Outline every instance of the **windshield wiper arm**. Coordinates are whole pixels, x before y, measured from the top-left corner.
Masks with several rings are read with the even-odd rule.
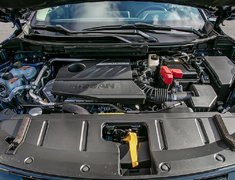
[[[183,28],[172,28],[172,30],[184,32],[192,33],[200,37],[200,38],[204,38],[208,37],[208,35],[200,32],[200,31],[193,28],[187,28],[181,27]]]
[[[92,32],[92,30],[90,31],[91,30],[85,31],[87,30],[79,31],[72,31],[68,29],[61,25],[46,25],[44,26],[38,26],[32,27],[32,29],[39,30],[45,30],[55,32],[57,32],[68,35],[77,34],[87,34]],[[137,29],[133,29],[135,30],[134,33],[125,33],[128,34],[136,34],[141,36],[146,39],[150,42],[157,42],[159,41],[155,38],[149,35],[144,32]],[[101,33],[103,32],[98,32]],[[94,33],[96,33],[95,31]]]
[[[137,23],[134,25],[138,28],[149,28],[151,30],[156,30],[171,31],[173,30],[178,31],[192,33],[200,37],[206,37],[207,35],[202,33],[198,30],[190,27],[178,27],[164,26],[154,25],[143,23]]]
[[[32,27],[32,29],[37,30],[45,30],[54,32],[58,32],[64,34],[77,34],[81,32],[73,31],[72,31],[68,29],[61,25],[45,25],[43,26],[36,26]]]
[[[153,30],[168,31],[172,31],[172,30],[184,32],[192,33],[200,37],[205,37],[206,35],[201,33],[201,32],[193,28],[189,28],[181,27],[183,28],[178,27],[162,26],[154,25],[143,23],[136,23],[134,24],[128,24],[120,25],[116,25],[100,26],[91,28],[83,29],[83,31],[89,31],[106,30],[112,30],[125,29],[129,29],[146,30]]]
[[[150,24],[140,23],[134,23],[136,24],[131,24],[115,25],[110,25],[100,26],[89,28],[83,29],[83,31],[88,31],[105,30],[113,30],[124,29],[128,30],[133,29],[150,30],[166,30],[170,31],[171,29],[171,27],[169,26],[155,26]]]
[[[193,28],[179,27],[161,26],[148,24],[144,23],[136,23],[134,24],[114,25],[101,26],[90,28],[84,29],[81,31],[72,31],[68,29],[61,25],[52,25],[38,26],[32,27],[32,29],[45,30],[54,32],[58,32],[64,34],[76,34],[89,33],[89,31],[108,30],[115,30],[124,29],[128,30],[132,29],[136,30],[134,34],[138,34],[147,39],[151,41],[157,41],[156,38],[150,36],[143,31],[146,30],[152,30],[171,31],[173,30],[178,31],[192,33],[200,37],[207,37],[207,35],[202,33],[199,31]]]
[[[32,27],[32,29],[39,30],[45,30],[55,32],[57,32],[68,35],[75,34],[86,34],[87,32],[76,31],[72,31],[66,28],[61,25],[51,26],[53,25],[48,25],[44,26],[38,26]],[[111,34],[107,35],[107,37],[112,37],[118,39],[123,42],[128,43],[132,43],[132,42],[125,38],[117,35],[109,35]]]

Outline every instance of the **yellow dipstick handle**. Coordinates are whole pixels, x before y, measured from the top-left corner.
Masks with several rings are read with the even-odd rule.
[[[123,139],[123,141],[127,142],[129,145],[129,149],[132,163],[132,167],[134,168],[138,166],[139,165],[138,158],[138,154],[137,150],[138,146],[138,139],[137,134],[133,132],[129,132],[126,138]]]

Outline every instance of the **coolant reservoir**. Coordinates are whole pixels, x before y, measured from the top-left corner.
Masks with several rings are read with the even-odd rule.
[[[14,66],[15,64],[15,68],[14,68],[10,71],[13,75],[14,77],[18,77],[20,78],[24,76],[27,80],[31,80],[32,79],[36,76],[37,72],[36,68],[31,66],[22,66],[21,63],[15,63]]]

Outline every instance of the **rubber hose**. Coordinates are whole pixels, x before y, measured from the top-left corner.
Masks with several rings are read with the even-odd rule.
[[[87,110],[80,106],[75,104],[67,103],[65,105],[64,103],[62,109],[67,112],[77,114],[90,114]]]
[[[147,100],[148,100],[157,104],[160,104],[167,101],[183,101],[187,100],[191,98],[192,94],[191,92],[178,92],[176,93],[168,92],[168,90],[163,88],[157,88],[151,87],[151,86],[144,83],[138,83],[139,87],[143,90],[146,95]]]

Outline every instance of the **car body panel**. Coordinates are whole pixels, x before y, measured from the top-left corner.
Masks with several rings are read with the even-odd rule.
[[[89,115],[55,114],[38,116],[31,119],[31,122],[24,141],[13,155],[5,154],[9,146],[4,139],[8,136],[13,136],[18,129],[21,121],[24,116],[12,116],[10,121],[3,121],[1,124],[1,139],[2,145],[0,149],[1,155],[1,163],[15,168],[46,175],[50,175],[62,177],[79,178],[115,179],[156,178],[180,176],[212,171],[231,166],[235,163],[233,156],[234,154],[220,138],[219,133],[213,121],[212,117],[215,113],[169,113],[171,114],[159,113],[161,114],[137,115],[103,115],[95,116]],[[119,149],[116,143],[105,141],[102,137],[102,129],[106,123],[125,123],[130,124],[143,123],[147,126],[150,146],[150,153],[152,157],[152,167],[156,174],[141,176],[122,176],[119,171]],[[234,119],[232,114],[228,113],[222,117],[230,134],[234,134],[235,124],[233,123]],[[161,170],[161,164],[167,162],[171,167],[168,173]],[[163,122],[166,134],[162,134],[159,130],[159,121]],[[88,165],[91,169],[86,173],[81,171],[82,165]],[[45,122],[47,126],[46,132],[42,135],[41,131]],[[87,134],[83,137],[84,123],[89,124],[86,128]],[[33,158],[33,162],[29,164],[25,163],[28,157]],[[223,156],[222,161],[218,160],[218,156]],[[43,136],[43,140],[39,144],[39,139]],[[161,137],[166,136],[165,140]]]

